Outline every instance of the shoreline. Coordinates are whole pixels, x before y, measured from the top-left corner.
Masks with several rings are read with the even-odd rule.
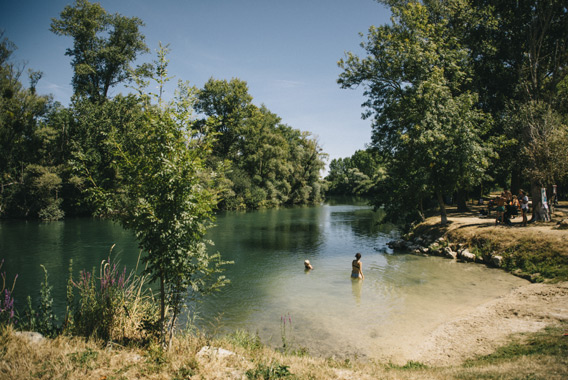
[[[500,268],[516,276],[529,280],[529,284],[518,287],[506,294],[465,312],[463,316],[444,321],[430,333],[425,341],[410,352],[405,359],[436,366],[459,365],[468,359],[493,353],[497,348],[511,341],[512,335],[542,331],[547,327],[557,326],[568,321],[568,282],[562,275],[557,278],[548,278],[541,273],[519,268],[511,270],[510,264],[512,255],[521,250],[520,246],[534,244],[534,250],[544,255],[548,253],[544,247],[553,247],[565,264],[568,260],[568,230],[555,229],[558,221],[566,220],[567,212],[557,209],[552,222],[531,224],[525,227],[495,225],[494,219],[475,216],[476,209],[471,213],[454,212],[448,215],[448,226],[439,226],[439,217],[432,217],[418,225],[401,240],[390,242],[391,248],[405,251],[410,254],[443,256],[448,259]]]

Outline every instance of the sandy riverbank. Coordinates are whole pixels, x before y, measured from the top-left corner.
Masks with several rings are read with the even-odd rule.
[[[514,289],[505,295],[487,302],[466,312],[458,318],[451,317],[430,333],[423,343],[409,350],[404,360],[412,360],[431,365],[441,365],[458,364],[469,358],[492,353],[498,347],[508,342],[512,334],[535,332],[562,322],[568,322],[568,281],[553,283],[536,283],[524,285]],[[566,217],[568,213],[562,210],[557,211],[552,222],[531,224],[527,227],[520,227],[517,223],[511,227],[495,226],[494,219],[476,216],[474,209],[472,213],[461,214],[457,213],[450,214],[450,224],[442,233],[455,242],[470,242],[476,239],[485,238],[501,244],[500,249],[505,249],[521,238],[528,238],[535,242],[535,251],[542,244],[551,244],[568,257],[568,230],[556,230],[556,222]],[[438,217],[427,220],[425,224],[434,227],[440,222]]]

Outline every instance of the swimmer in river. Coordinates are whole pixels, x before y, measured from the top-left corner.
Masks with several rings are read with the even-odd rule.
[[[362,262],[360,261],[361,257],[360,253],[355,254],[356,259],[352,261],[352,269],[351,278],[356,279],[364,279],[364,276],[362,272]]]
[[[305,260],[304,263],[304,265],[306,270],[310,270],[313,269],[313,266],[311,265],[309,260]]]

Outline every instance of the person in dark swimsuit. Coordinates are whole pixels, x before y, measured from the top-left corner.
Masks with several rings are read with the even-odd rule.
[[[352,269],[351,278],[356,279],[364,279],[364,276],[362,272],[362,262],[360,261],[361,257],[360,253],[355,254],[356,259],[352,261]]]

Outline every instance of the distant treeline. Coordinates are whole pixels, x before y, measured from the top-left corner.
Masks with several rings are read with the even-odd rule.
[[[442,223],[446,223],[445,202],[454,193],[461,208],[465,208],[466,194],[486,193],[489,189],[511,189],[516,195],[521,187],[533,197],[534,220],[546,220],[540,189],[547,188],[549,200],[554,184],[562,191],[568,186],[568,9],[565,1],[504,0],[438,1],[378,0],[391,8],[391,23],[370,28],[362,42],[363,54],[348,53],[338,64],[342,70],[337,83],[343,88],[363,87],[365,96],[363,116],[371,121],[373,131],[368,149],[350,157],[331,161],[329,174],[330,192],[355,192],[371,196],[375,206],[384,208],[391,219],[408,223],[422,218],[433,205],[440,209]]]
[[[0,34],[0,218],[39,218],[45,220],[56,220],[68,216],[91,215],[98,207],[93,189],[121,193],[121,173],[115,164],[117,141],[140,141],[146,110],[163,102],[162,93],[167,80],[168,48],[161,45],[155,61],[132,68],[132,64],[139,55],[148,51],[138,27],[144,24],[138,19],[109,14],[98,5],[82,0],[64,9],[60,19],[52,20],[51,31],[57,34],[73,37],[73,46],[65,53],[72,58],[74,93],[68,107],[52,100],[52,96],[36,94],[36,85],[42,76],[42,72],[28,71],[29,84],[24,84],[24,71],[10,59],[17,46]],[[214,186],[219,198],[218,208],[233,210],[319,202],[324,197],[320,172],[324,165],[325,156],[317,142],[310,134],[290,127],[264,106],[255,105],[245,82],[239,79],[219,80],[211,78],[200,90],[180,82],[184,99],[176,99],[177,105],[187,103],[189,111],[184,111],[182,122],[197,131],[194,137],[212,141],[202,174],[204,186]],[[130,93],[109,97],[109,88],[127,84],[133,89]],[[158,83],[159,94],[148,93],[149,83]]]

